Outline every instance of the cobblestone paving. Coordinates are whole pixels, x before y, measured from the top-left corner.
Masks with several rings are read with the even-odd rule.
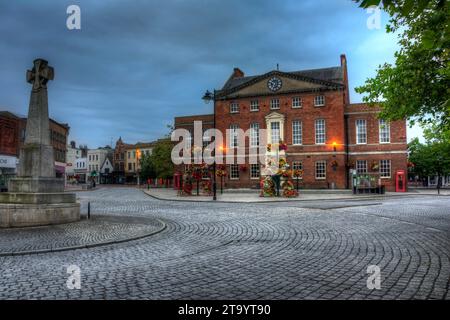
[[[419,196],[415,198],[367,201],[249,204],[169,202],[155,200],[134,189],[115,188],[79,193],[83,211],[90,200],[94,214],[106,213],[119,216],[154,217],[162,219],[168,226],[164,231],[151,237],[130,242],[79,250],[22,256],[0,257],[0,298],[63,299],[243,299],[450,299],[450,197]],[[67,265],[77,264],[81,269],[81,290],[67,290]],[[367,289],[367,268],[371,264],[381,268],[381,290]]]
[[[53,226],[45,226],[29,228],[0,229],[0,256],[18,254],[35,253],[45,251],[55,251],[78,247],[86,246],[86,247],[130,240],[152,235],[165,228],[165,224],[161,221],[157,219],[145,217],[111,216],[103,215],[97,215],[88,220],[84,217],[80,222]]]

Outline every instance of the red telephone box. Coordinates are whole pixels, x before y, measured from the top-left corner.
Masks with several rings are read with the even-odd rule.
[[[396,184],[396,192],[406,192],[406,175],[405,170],[398,170],[397,169],[395,178]]]

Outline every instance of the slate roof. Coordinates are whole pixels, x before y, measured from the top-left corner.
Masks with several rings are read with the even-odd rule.
[[[318,80],[336,83],[340,84],[344,84],[343,74],[343,68],[339,66],[340,67],[334,67],[317,69],[303,70],[299,71],[287,72],[286,73]],[[230,90],[247,83],[264,75],[258,75],[254,76],[250,76],[237,78],[232,78],[227,81],[223,87],[222,91]]]

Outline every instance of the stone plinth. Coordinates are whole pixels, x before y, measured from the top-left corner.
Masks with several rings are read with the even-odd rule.
[[[9,191],[13,193],[33,193],[31,192],[40,193],[53,193],[64,192],[64,183],[63,179],[53,178],[45,178],[42,177],[38,178],[17,178],[9,180]]]
[[[0,193],[0,203],[15,204],[68,204],[72,204],[76,202],[76,197],[74,193]]]
[[[58,224],[73,222],[80,220],[80,203],[60,203],[58,204],[0,204],[0,227],[4,228],[19,227],[25,227]]]

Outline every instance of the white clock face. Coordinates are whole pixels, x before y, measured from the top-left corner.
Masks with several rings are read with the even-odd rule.
[[[269,79],[267,83],[268,88],[272,91],[275,91],[273,92],[280,90],[282,86],[282,81],[281,79],[277,77],[272,77],[274,78]]]

